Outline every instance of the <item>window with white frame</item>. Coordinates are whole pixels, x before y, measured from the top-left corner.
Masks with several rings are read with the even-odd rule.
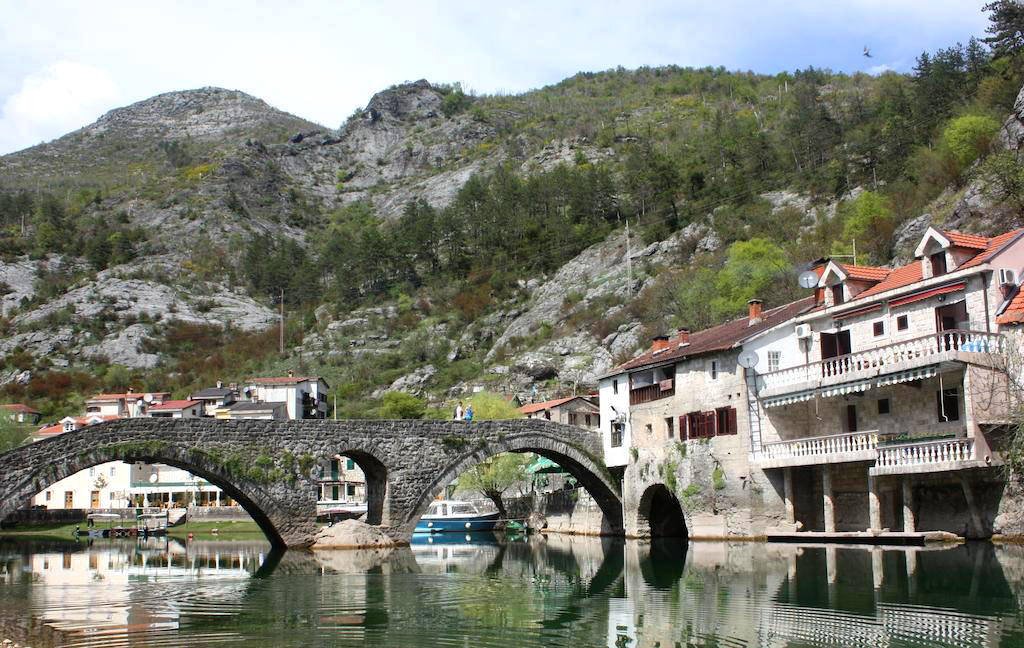
[[[781,351],[776,350],[768,352],[767,356],[768,364],[767,372],[773,372],[780,370],[781,358]]]

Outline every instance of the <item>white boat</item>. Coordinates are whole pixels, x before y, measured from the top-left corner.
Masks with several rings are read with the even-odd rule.
[[[485,531],[493,530],[500,514],[496,511],[489,513],[481,513],[472,502],[444,500],[439,500],[432,503],[426,514],[422,516],[415,529],[416,533]]]

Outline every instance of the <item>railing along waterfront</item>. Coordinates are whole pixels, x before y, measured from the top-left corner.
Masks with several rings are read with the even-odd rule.
[[[811,437],[766,443],[762,445],[760,458],[768,460],[803,458],[818,458],[826,455],[875,450],[878,446],[879,434],[877,430]]]
[[[939,440],[879,447],[876,465],[880,467],[897,467],[923,465],[963,461],[971,461],[976,459],[974,440],[969,438],[952,438]]]
[[[1003,339],[999,333],[964,330],[948,330],[941,332],[875,348],[763,374],[761,378],[766,389],[799,384],[808,381],[834,378],[870,369],[879,369],[920,358],[934,358],[936,361],[953,352],[996,353],[1002,351]]]

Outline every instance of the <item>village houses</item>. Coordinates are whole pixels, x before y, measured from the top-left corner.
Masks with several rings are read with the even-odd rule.
[[[1007,376],[1020,377],[1020,366],[1013,364],[1024,306],[1019,284],[1024,262],[1024,230],[989,238],[929,228],[923,235],[912,262],[894,269],[861,266],[823,259],[808,271],[808,297],[767,311],[752,300],[747,316],[708,330],[656,338],[649,351],[609,372],[600,382],[601,427],[607,464],[623,474],[627,533],[645,533],[660,525],[678,525],[685,516],[691,534],[756,536],[817,531],[945,530],[973,538],[990,534],[998,514],[987,494],[1002,487],[999,448],[1010,423]],[[664,512],[687,510],[674,517]]]

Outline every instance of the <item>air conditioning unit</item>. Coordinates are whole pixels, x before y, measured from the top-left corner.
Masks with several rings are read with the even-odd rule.
[[[797,338],[802,339],[810,338],[812,334],[812,330],[810,324],[799,324],[795,326],[795,331]]]
[[[1017,283],[1015,272],[1011,269],[1001,268],[999,271],[999,284],[1002,286],[1015,286]]]

